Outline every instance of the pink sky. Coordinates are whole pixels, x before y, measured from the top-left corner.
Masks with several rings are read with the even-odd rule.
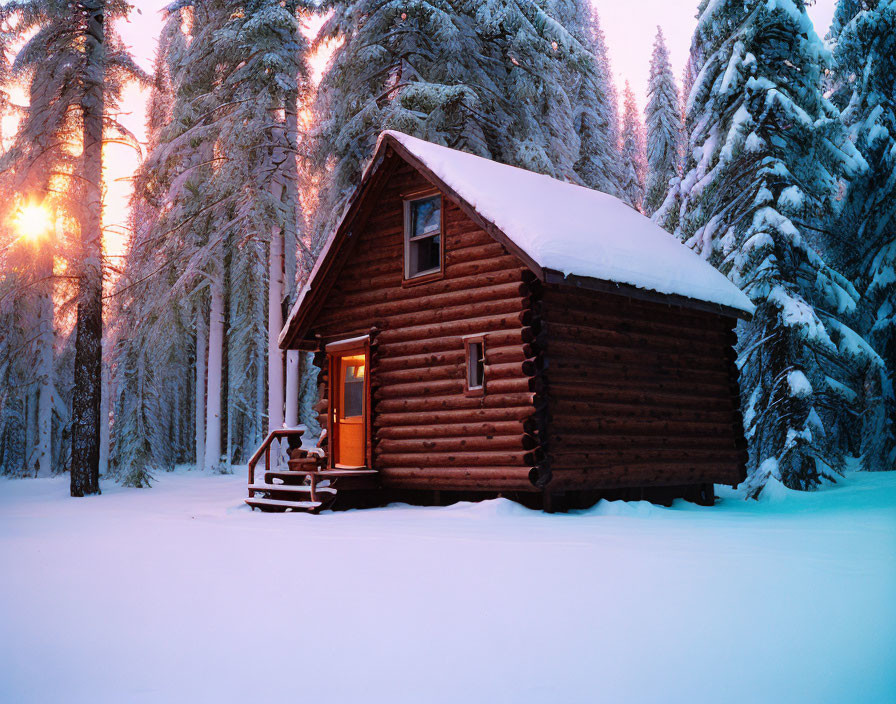
[[[680,77],[686,60],[691,37],[696,23],[695,16],[698,0],[640,0],[636,3],[617,0],[592,0],[599,13],[607,39],[616,80],[620,88],[628,79],[642,108],[646,100],[646,87],[651,53],[657,25],[661,26],[665,34],[676,78]],[[106,219],[110,229],[107,235],[107,250],[114,255],[121,254],[125,239],[117,233],[126,216],[126,205],[130,186],[128,178],[138,163],[138,156],[130,149],[112,146],[107,156],[107,172],[109,187]],[[118,28],[126,43],[130,45],[139,64],[147,71],[151,69],[156,40],[162,23],[161,11],[171,0],[131,0],[136,9],[129,21]],[[125,94],[122,122],[142,139],[145,97],[141,91],[132,87]],[[819,35],[823,37],[828,31],[836,0],[819,0],[808,9]]]

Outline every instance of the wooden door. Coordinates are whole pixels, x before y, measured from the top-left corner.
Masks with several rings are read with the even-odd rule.
[[[332,467],[361,467],[367,465],[368,401],[369,350],[365,347],[360,349],[334,351],[330,355],[330,378],[335,382],[330,389],[333,401],[332,416]]]

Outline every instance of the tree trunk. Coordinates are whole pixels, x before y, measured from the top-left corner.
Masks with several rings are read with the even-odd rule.
[[[107,476],[108,470],[111,441],[110,414],[110,408],[112,395],[111,390],[112,381],[110,368],[108,363],[102,365],[101,387],[100,420],[99,476]],[[104,343],[104,355],[107,360],[111,358],[109,338],[107,337]]]
[[[283,380],[283,358],[278,339],[283,325],[282,314],[283,282],[283,237],[281,227],[272,227],[269,255],[268,330],[268,431],[283,428],[284,385]]]
[[[300,389],[299,394],[300,400],[299,421],[307,426],[307,435],[319,436],[321,432],[321,427],[318,421],[318,415],[313,407],[319,402],[318,381],[318,369],[313,363],[314,353],[302,353],[302,367],[300,373]]]
[[[211,299],[208,344],[208,377],[206,413],[205,452],[204,468],[209,469],[218,469],[221,461],[221,414],[224,314],[223,288],[220,280],[214,279],[211,285]]]
[[[206,327],[204,317],[201,312],[197,318],[196,329],[195,385],[195,463],[197,467],[202,467],[205,456],[205,414],[206,354],[207,350]]]
[[[40,259],[37,274],[38,280],[44,280],[39,297],[38,368],[37,457],[38,475],[49,476],[52,471],[52,430],[54,371],[54,339],[52,286],[51,282],[53,262],[51,254],[48,250],[39,254]]]
[[[78,281],[73,407],[71,496],[100,493],[99,478],[100,416],[102,354],[102,244],[101,221],[102,142],[104,106],[104,0],[79,0],[86,22],[84,54],[86,66],[83,76],[85,92],[81,102],[83,121],[82,181],[84,189],[80,235],[80,269]]]
[[[285,427],[296,427],[299,423],[299,413],[298,406],[300,375],[300,352],[297,350],[288,350],[286,353],[286,402]]]

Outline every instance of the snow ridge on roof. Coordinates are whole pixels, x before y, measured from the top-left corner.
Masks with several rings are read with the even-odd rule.
[[[746,295],[710,264],[651,220],[613,196],[597,191],[432,143],[396,131],[386,131],[379,138],[391,137],[400,143],[469,204],[485,219],[491,222],[543,268],[637,287],[665,294],[672,294],[729,307],[752,314],[755,308]]]

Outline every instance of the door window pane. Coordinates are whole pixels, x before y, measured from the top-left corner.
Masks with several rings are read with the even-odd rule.
[[[364,411],[364,364],[347,366],[344,379],[344,408],[343,417],[348,418],[362,416]]]

